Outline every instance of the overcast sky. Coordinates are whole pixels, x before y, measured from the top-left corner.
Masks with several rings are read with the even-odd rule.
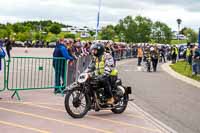
[[[0,0],[0,23],[25,21],[30,20],[49,20],[49,19],[67,24],[79,26],[83,26],[96,27],[96,19],[98,7],[98,0]],[[121,19],[129,15],[133,16],[140,15],[145,16],[155,21],[161,21],[169,25],[173,30],[177,30],[177,24],[176,19],[178,18],[182,19],[182,27],[190,27],[196,30],[200,27],[200,0],[102,0],[101,16],[100,21],[100,25],[103,26],[109,24],[115,24]]]

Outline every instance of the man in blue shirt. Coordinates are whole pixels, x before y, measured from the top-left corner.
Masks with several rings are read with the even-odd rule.
[[[1,59],[5,57],[6,54],[3,48],[3,44],[1,45],[0,43],[0,72],[2,68],[2,60]]]
[[[62,76],[62,80],[64,84],[64,80],[65,74],[66,74],[64,70],[66,69],[65,66],[65,64],[67,60],[72,61],[75,59],[72,56],[71,57],[67,48],[67,44],[65,40],[64,39],[60,39],[58,45],[56,45],[56,46],[53,53],[54,60],[53,61],[53,66],[55,70],[55,87],[56,85],[54,92],[55,93],[60,93],[60,92],[59,88],[61,84],[61,80],[60,80]],[[55,59],[58,57],[62,57],[66,59],[66,60],[59,59]],[[63,89],[65,89],[64,87]]]

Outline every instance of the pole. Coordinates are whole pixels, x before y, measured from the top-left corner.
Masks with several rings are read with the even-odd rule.
[[[198,37],[199,35],[198,40],[198,46],[200,49],[200,27],[199,29],[199,33]]]
[[[97,40],[98,35],[99,23],[100,19],[100,15],[101,3],[102,0],[99,0],[98,11],[97,16],[97,20],[96,31],[95,40]]]
[[[178,24],[178,45],[179,43],[179,34],[180,28],[180,24]]]

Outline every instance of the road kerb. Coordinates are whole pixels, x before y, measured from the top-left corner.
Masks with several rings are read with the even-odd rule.
[[[160,67],[166,72],[175,78],[180,80],[188,84],[195,86],[195,87],[200,88],[200,82],[197,81],[182,75],[176,72],[170,67],[170,63],[166,63],[164,64]]]

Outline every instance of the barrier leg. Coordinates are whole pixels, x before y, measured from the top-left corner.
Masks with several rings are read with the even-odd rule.
[[[58,87],[60,88],[57,88],[62,96],[64,97],[64,89],[62,87]]]
[[[18,100],[22,100],[21,99],[17,90],[16,90],[11,97],[13,100],[13,98],[16,94]]]

